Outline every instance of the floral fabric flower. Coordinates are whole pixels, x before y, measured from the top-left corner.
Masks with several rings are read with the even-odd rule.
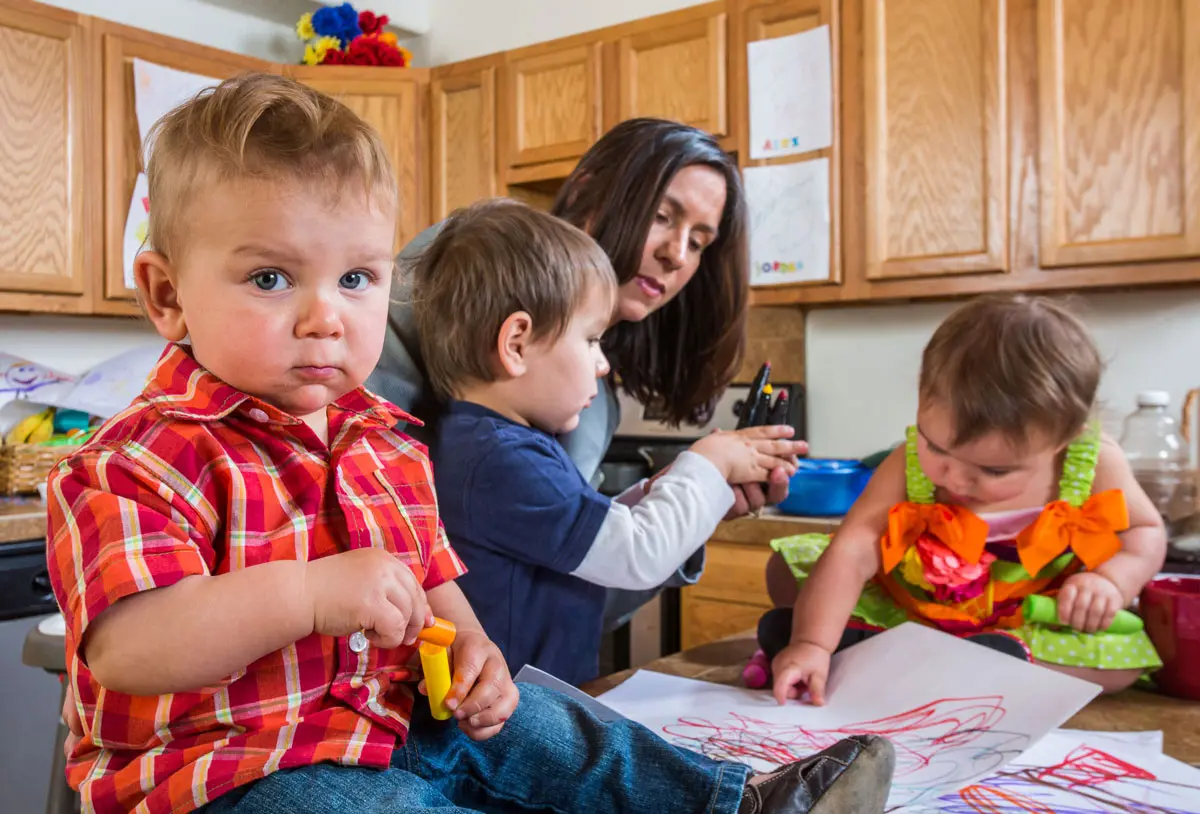
[[[911,584],[932,592],[938,601],[961,603],[982,595],[990,578],[990,566],[996,559],[995,555],[985,551],[977,562],[972,563],[955,553],[931,535],[922,534],[906,552],[902,564],[902,576]]]

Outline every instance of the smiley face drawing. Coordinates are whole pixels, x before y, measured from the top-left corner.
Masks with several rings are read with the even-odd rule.
[[[69,380],[53,372],[26,361],[17,361],[9,366],[0,380],[0,394],[14,394],[18,397],[22,397],[48,385]]]

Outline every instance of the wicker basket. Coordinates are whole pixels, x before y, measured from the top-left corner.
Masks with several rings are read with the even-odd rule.
[[[76,447],[68,446],[50,446],[30,444],[7,444],[0,447],[0,495],[13,495],[37,493],[39,484],[45,481],[50,471],[59,459],[73,451]]]

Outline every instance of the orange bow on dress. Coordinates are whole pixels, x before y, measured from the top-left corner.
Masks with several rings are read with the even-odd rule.
[[[1046,565],[1070,548],[1090,571],[1106,561],[1120,550],[1121,544],[1117,533],[1129,527],[1127,507],[1121,490],[1113,489],[1092,495],[1080,508],[1061,500],[1049,503],[1035,521],[1017,536],[1018,556],[1022,565],[1031,576],[1036,576]]]
[[[949,505],[904,502],[893,506],[889,513],[887,530],[881,542],[882,568],[884,573],[890,573],[901,561],[905,553],[923,533],[931,535],[965,561],[976,564],[983,553],[988,531],[988,524],[965,507]]]

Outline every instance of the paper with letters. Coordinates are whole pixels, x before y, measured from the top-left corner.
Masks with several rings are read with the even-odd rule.
[[[830,187],[828,158],[821,158],[801,162],[744,168],[743,174],[750,224],[751,285],[776,285],[799,282],[829,280],[831,275]]]
[[[832,143],[832,80],[830,28],[824,25],[797,34],[747,43],[749,98],[750,158],[757,159],[798,154],[829,147]]]

